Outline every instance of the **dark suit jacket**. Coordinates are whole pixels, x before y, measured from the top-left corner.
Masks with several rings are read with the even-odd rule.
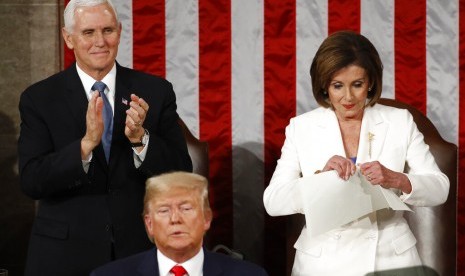
[[[40,200],[31,235],[25,275],[86,275],[94,268],[113,259],[131,255],[154,246],[148,240],[141,216],[146,179],[152,175],[174,170],[192,171],[192,165],[184,138],[177,121],[175,94],[170,83],[163,79],[117,65],[113,134],[109,164],[106,163],[102,146],[95,148],[88,173],[83,170],[79,143],[86,131],[86,113],[88,102],[82,83],[74,66],[67,69],[27,88],[21,96],[20,103],[21,127],[18,147],[19,157],[20,182],[23,192],[33,198]],[[134,165],[133,152],[128,139],[124,135],[125,119],[131,92],[141,96],[150,106],[144,126],[150,133],[150,140],[145,160],[137,170]]]
[[[110,263],[98,268],[91,273],[91,276],[158,276],[159,272],[156,249],[152,249],[120,260],[118,260]],[[264,276],[268,275],[264,269],[252,263],[232,258],[226,255],[212,252],[204,250],[205,256],[204,254],[203,275],[207,276]]]

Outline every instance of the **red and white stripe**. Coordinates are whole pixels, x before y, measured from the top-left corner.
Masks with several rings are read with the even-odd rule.
[[[113,0],[123,25],[123,31],[118,58],[121,64],[165,77],[173,83],[177,96],[178,112],[196,136],[210,143],[210,160],[211,199],[215,214],[211,235],[214,243],[222,243],[245,253],[249,259],[269,266],[285,255],[283,241],[275,238],[274,234],[285,229],[281,219],[266,217],[262,204],[262,192],[273,172],[284,138],[284,129],[290,117],[309,111],[317,106],[312,96],[309,69],[313,57],[319,45],[328,34],[341,29],[352,29],[366,35],[378,49],[384,64],[384,97],[395,98],[413,105],[428,115],[445,139],[459,145],[459,184],[465,175],[465,100],[460,97],[460,91],[465,91],[465,0],[442,1],[432,0],[360,1],[326,0],[141,0],[134,1]],[[459,185],[459,211],[458,216],[459,260],[465,259],[465,189]],[[265,252],[272,252],[278,257],[269,257]],[[64,63],[70,64],[69,52]]]

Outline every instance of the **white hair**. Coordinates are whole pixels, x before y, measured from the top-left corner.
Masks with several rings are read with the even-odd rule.
[[[117,21],[119,25],[119,20],[117,11],[111,0],[71,0],[67,5],[64,11],[64,26],[66,31],[72,34],[75,23],[75,12],[77,8],[82,7],[90,7],[102,4],[106,4],[107,2],[109,6],[110,6],[114,13]]]

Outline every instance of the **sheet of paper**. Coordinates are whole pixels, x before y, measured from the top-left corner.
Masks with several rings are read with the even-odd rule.
[[[401,210],[412,211],[405,203],[400,200],[399,196],[396,195],[392,190],[383,188],[378,185],[373,185],[367,181],[365,177],[358,172],[353,177],[357,176],[364,190],[367,194],[371,195],[373,206],[373,211],[379,210],[385,208],[390,208],[394,210]]]
[[[312,235],[317,235],[341,226],[357,219],[374,211],[389,207],[395,210],[410,210],[393,191],[371,184],[358,172],[346,181],[338,177],[335,171],[326,172],[302,178],[299,183],[307,226]]]

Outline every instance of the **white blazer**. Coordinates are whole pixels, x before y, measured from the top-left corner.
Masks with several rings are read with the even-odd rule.
[[[304,229],[295,245],[296,253],[292,275],[361,275],[375,271],[394,268],[421,265],[415,245],[416,240],[403,216],[403,212],[384,209],[326,233],[313,237]],[[396,172],[405,172],[412,185],[411,194],[404,194],[398,190],[394,190],[406,204],[418,206],[434,206],[446,202],[449,189],[449,179],[439,169],[411,115],[407,110],[377,104],[365,109],[360,132],[360,138],[357,156],[357,164],[377,160],[386,167]],[[286,129],[286,136],[281,155],[270,183],[264,193],[264,207],[270,216],[279,216],[299,213],[303,214],[303,206],[300,194],[299,179],[322,169],[330,158],[335,155],[346,156],[337,117],[332,109],[321,107],[291,119]],[[368,133],[374,134],[373,139],[369,142]]]

